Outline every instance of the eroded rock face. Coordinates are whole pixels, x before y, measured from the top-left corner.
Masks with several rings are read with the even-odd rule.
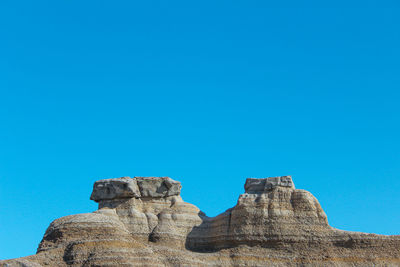
[[[99,202],[103,200],[122,199],[126,198],[139,197],[141,196],[138,185],[137,186],[137,181],[128,177],[120,177],[122,178],[109,179],[105,179],[96,181],[93,187],[93,191],[90,198],[92,200]]]
[[[99,202],[109,200],[131,198],[143,198],[147,197],[152,198],[160,198],[172,196],[177,196],[180,194],[181,186],[180,182],[178,182],[168,177],[134,177],[133,179],[129,177],[123,177],[119,178],[98,180],[93,187],[93,191],[90,199]]]
[[[247,178],[245,185],[245,191],[246,193],[255,194],[259,193],[260,194],[268,192],[278,187],[290,188],[294,189],[294,184],[292,180],[291,176],[280,176],[282,177],[278,177],[260,178],[262,179],[256,178]]]
[[[159,198],[180,195],[181,185],[180,183],[168,177],[134,177],[140,189],[141,195],[142,197]]]
[[[290,176],[284,176],[259,179],[247,178],[245,185],[245,193],[240,195],[236,206],[215,217],[208,217],[192,204],[184,202],[180,196],[181,184],[167,177],[128,177],[100,180],[94,184],[91,199],[99,203],[99,209],[92,213],[72,215],[60,218],[51,223],[40,244],[36,255],[0,262],[4,266],[373,266],[400,266],[400,237],[340,231],[329,226],[327,217],[316,198],[308,191],[296,189]]]

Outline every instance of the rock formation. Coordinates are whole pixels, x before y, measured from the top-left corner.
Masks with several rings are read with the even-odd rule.
[[[329,226],[326,215],[315,197],[306,190],[295,189],[291,176],[284,176],[260,179],[248,178],[245,184],[245,193],[240,195],[236,206],[215,217],[208,217],[194,205],[184,202],[180,196],[181,184],[168,177],[142,177],[98,180],[94,185],[91,199],[99,203],[99,209],[92,213],[80,214],[63,217],[52,222],[48,228],[38,248],[36,255],[10,260],[0,261],[0,266],[400,266],[400,236],[390,236],[342,231]]]

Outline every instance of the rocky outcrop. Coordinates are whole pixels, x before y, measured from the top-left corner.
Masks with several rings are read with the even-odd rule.
[[[90,199],[99,202],[105,200],[122,199],[136,197],[136,198],[141,196],[141,192],[139,190],[138,185],[136,180],[128,177],[120,177],[122,178],[109,179],[105,179],[96,181],[93,187],[93,191],[91,195]]]
[[[290,244],[293,248],[294,244],[307,245],[320,241],[316,238],[331,230],[328,224],[326,215],[315,197],[309,192],[302,190],[295,190],[290,176],[259,179],[250,178],[246,181],[244,194],[240,195],[237,205],[219,216],[212,218],[202,216],[202,224],[195,227],[188,237],[188,247],[193,250],[215,250],[245,245],[279,248]],[[313,231],[312,236],[306,234]]]
[[[215,217],[208,217],[194,205],[184,202],[180,196],[181,184],[167,177],[142,177],[98,180],[94,185],[91,199],[99,203],[99,209],[92,213],[74,215],[63,217],[52,222],[48,228],[40,244],[36,255],[0,262],[5,266],[373,266],[400,266],[400,237],[341,231],[329,226],[327,217],[316,198],[308,191],[296,189],[290,176],[284,176],[259,179],[247,178],[245,185],[245,193],[240,195],[236,206]]]
[[[178,195],[180,194],[181,186],[179,182],[175,181],[168,177],[134,177],[133,179],[129,177],[123,177],[119,178],[98,180],[93,187],[93,191],[90,199],[99,202],[106,200],[111,200],[131,198],[143,198],[147,197],[152,198],[161,198]]]
[[[289,176],[283,176],[279,177],[273,177],[258,179],[260,178],[249,178],[247,179],[244,187],[245,187],[245,192],[249,194],[260,194],[269,192],[278,187],[285,187],[294,189],[294,185],[291,177]]]

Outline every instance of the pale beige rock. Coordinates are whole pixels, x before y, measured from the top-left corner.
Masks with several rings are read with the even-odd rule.
[[[73,215],[60,218],[51,223],[40,244],[36,255],[0,262],[1,266],[400,266],[400,236],[389,236],[342,231],[329,226],[326,215],[315,197],[307,191],[296,189],[290,176],[259,179],[248,178],[245,185],[245,193],[240,196],[236,206],[215,217],[208,217],[193,205],[183,201],[180,196],[180,183],[166,177],[107,179],[96,183],[104,185],[93,199],[99,203],[99,209],[92,213]],[[138,191],[133,187],[127,189],[123,184],[137,183]],[[111,186],[115,191],[106,191],[107,186]],[[95,185],[94,192],[99,189]]]

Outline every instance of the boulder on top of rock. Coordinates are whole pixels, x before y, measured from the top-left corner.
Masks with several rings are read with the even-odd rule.
[[[269,192],[277,187],[295,188],[291,176],[278,176],[280,177],[258,178],[247,178],[245,185],[245,192],[248,193],[252,194]]]
[[[168,177],[135,177],[140,191],[141,193],[141,197],[146,197],[159,198],[180,195],[181,186],[180,182],[174,180]]]
[[[103,200],[109,200],[125,198],[140,197],[140,192],[137,183],[136,179],[133,179],[129,177],[120,177],[122,178],[105,179],[96,181],[93,187],[93,191],[90,198],[92,200],[99,202]]]

